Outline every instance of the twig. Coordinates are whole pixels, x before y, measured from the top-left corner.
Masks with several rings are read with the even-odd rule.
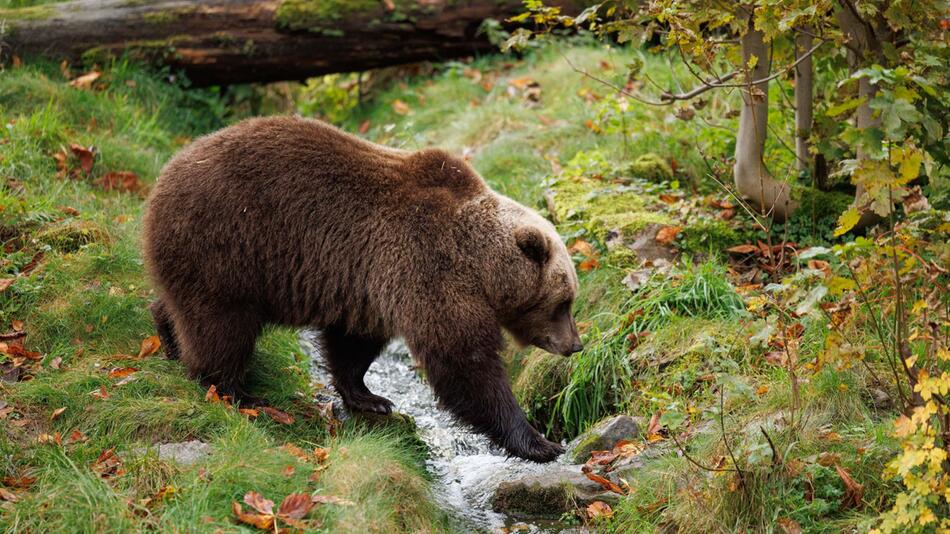
[[[724,388],[720,386],[720,424],[723,442],[732,460],[734,468],[738,475],[741,483],[743,487],[746,487],[745,473],[741,469],[730,446],[725,430],[724,421]]]
[[[689,456],[682,444],[676,439],[675,433],[670,433],[670,436],[679,451],[690,463],[703,470],[714,472],[733,472],[737,469],[723,468],[719,468],[706,466]]]
[[[6,333],[0,334],[0,341],[6,341],[15,340],[26,336],[28,334],[24,331],[18,331],[16,332]]]
[[[773,441],[763,426],[759,426],[761,432],[767,440],[772,452],[772,462],[773,466],[778,466],[782,464],[782,461],[778,454],[777,450]]]

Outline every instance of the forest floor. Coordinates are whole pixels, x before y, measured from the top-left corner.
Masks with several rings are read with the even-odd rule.
[[[895,453],[893,391],[874,377],[889,373],[880,361],[861,366],[819,365],[830,319],[813,310],[823,297],[808,284],[823,275],[833,219],[839,212],[812,210],[802,222],[765,233],[713,179],[728,182],[736,94],[713,94],[706,105],[723,109],[721,123],[693,120],[674,107],[653,108],[619,98],[612,90],[575,72],[568,61],[623,85],[627,65],[639,61],[659,85],[676,84],[678,74],[665,60],[636,51],[579,45],[538,50],[518,60],[506,56],[444,65],[381,82],[361,104],[340,89],[344,76],[294,91],[290,108],[321,115],[374,141],[411,150],[436,145],[466,157],[494,188],[553,218],[576,258],[582,287],[575,310],[587,349],[570,360],[514,348],[507,354],[519,398],[536,424],[556,439],[570,439],[603,417],[625,412],[647,420],[642,444],[623,454],[658,449],[621,488],[622,497],[609,512],[581,510],[568,522],[587,522],[604,531],[647,532],[679,527],[695,531],[767,531],[796,526],[811,533],[865,530],[888,503],[895,488],[881,479],[884,465]],[[270,411],[240,411],[187,379],[180,364],[154,353],[154,329],[146,306],[154,296],[143,271],[139,243],[143,199],[165,161],[189,140],[247,114],[237,109],[288,111],[271,90],[262,98],[182,90],[137,67],[117,62],[91,81],[47,63],[29,63],[0,73],[0,231],[5,249],[0,270],[0,331],[23,343],[0,357],[0,447],[3,488],[0,521],[10,532],[235,531],[233,504],[252,490],[277,503],[294,492],[320,496],[301,526],[329,532],[423,532],[451,530],[451,520],[429,500],[423,448],[407,431],[350,422],[340,426],[310,401],[316,391],[293,330],[271,328],[258,344],[251,391],[269,402]],[[210,444],[210,455],[190,466],[160,458],[155,444],[195,440]],[[801,319],[777,331],[769,304],[778,298]],[[789,169],[794,158],[773,139],[767,162],[773,169]],[[794,336],[795,359],[777,345]],[[778,135],[787,135],[792,125],[777,116]],[[872,333],[857,330],[854,344]]]

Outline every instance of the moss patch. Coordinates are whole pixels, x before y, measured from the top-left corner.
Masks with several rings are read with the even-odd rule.
[[[35,238],[40,242],[48,245],[62,252],[72,252],[87,244],[95,242],[101,242],[108,243],[112,241],[108,232],[98,224],[88,221],[69,221],[48,226],[35,233]]]
[[[384,14],[385,10],[383,3],[376,0],[283,0],[275,12],[275,22],[280,29],[318,31],[331,27],[335,21],[356,13],[375,14]]]
[[[662,182],[672,180],[674,176],[673,171],[670,165],[665,159],[654,153],[647,153],[637,157],[630,166],[630,173],[637,177],[656,182]]]

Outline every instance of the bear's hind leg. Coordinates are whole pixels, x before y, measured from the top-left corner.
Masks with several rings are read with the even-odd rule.
[[[161,342],[166,358],[175,360],[179,358],[179,346],[176,338],[172,321],[165,304],[162,299],[158,299],[150,304],[149,308],[153,316],[156,327],[157,333]]]
[[[215,386],[220,395],[230,395],[245,402],[258,400],[245,395],[242,388],[247,367],[253,352],[256,340],[262,329],[263,321],[256,315],[245,310],[235,308],[228,311],[205,309],[195,312],[192,317],[183,317],[176,321],[179,336],[181,360],[186,366],[191,377],[199,380],[204,387]]]
[[[376,358],[388,340],[384,339],[348,334],[344,327],[332,325],[322,331],[322,346],[325,357],[333,376],[334,386],[341,396],[346,406],[351,410],[387,414],[392,411],[393,403],[384,397],[372,393],[366,386],[363,379],[368,368]]]

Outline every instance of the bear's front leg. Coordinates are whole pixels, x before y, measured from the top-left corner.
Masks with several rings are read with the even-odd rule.
[[[500,335],[486,339],[468,340],[451,348],[442,349],[434,346],[415,345],[409,339],[410,349],[421,361],[426,371],[428,380],[442,405],[459,419],[475,428],[514,456],[538,462],[548,462],[557,458],[564,450],[559,444],[549,441],[529,424],[512,392],[504,366],[497,353],[501,346]]]

